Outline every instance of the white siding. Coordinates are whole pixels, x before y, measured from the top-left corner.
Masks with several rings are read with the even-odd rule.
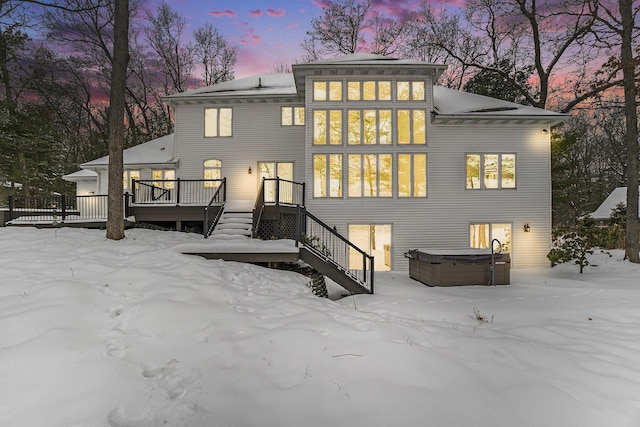
[[[548,266],[547,254],[550,246],[551,223],[550,176],[550,147],[548,134],[542,132],[543,125],[435,125],[427,122],[427,145],[359,146],[312,146],[311,110],[315,105],[307,101],[307,205],[309,210],[330,226],[334,226],[346,236],[349,224],[392,224],[392,268],[403,270],[409,265],[403,254],[409,250],[419,248],[469,248],[469,224],[474,223],[512,223],[512,266],[518,268]],[[347,154],[354,152],[394,153],[394,198],[347,198],[335,199],[314,199],[312,186],[313,178],[312,153],[340,153]],[[492,190],[467,190],[465,155],[469,152],[492,153],[516,153],[516,189]],[[428,198],[397,198],[397,153],[427,153],[428,173]],[[393,109],[415,107],[414,103],[397,103],[392,104]],[[525,233],[522,226],[527,222],[531,227],[531,232]],[[336,108],[350,108],[354,103],[346,103]],[[431,111],[431,97],[426,102],[427,111]],[[307,81],[307,93],[311,93],[311,83]],[[346,158],[342,167],[346,170]]]
[[[227,178],[227,200],[255,199],[258,183],[257,161],[294,162],[294,180],[300,181],[304,180],[304,126],[280,126],[280,106],[295,104],[256,103],[254,104],[223,104],[216,107],[233,108],[233,137],[204,138],[204,108],[217,105],[178,105],[175,110],[176,155],[179,160],[179,168],[177,176],[183,179],[203,179],[203,161],[209,159],[217,159],[222,161],[222,176]],[[249,166],[252,170],[252,175],[248,174]]]

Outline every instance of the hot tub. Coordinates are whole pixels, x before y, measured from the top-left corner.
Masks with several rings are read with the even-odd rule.
[[[451,249],[447,250],[435,249],[414,249],[404,254],[409,260],[409,276],[429,286],[491,285],[506,285],[510,283],[510,257],[508,253],[497,253],[493,255],[494,263],[493,284],[491,280],[492,255],[490,249]]]

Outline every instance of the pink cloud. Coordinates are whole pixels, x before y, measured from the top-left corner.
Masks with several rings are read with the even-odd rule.
[[[262,10],[258,9],[254,10],[250,10],[249,12],[249,15],[253,17],[261,17],[263,13],[262,14]]]
[[[292,30],[298,28],[299,28],[300,24],[298,23],[291,23],[284,28],[287,30]]]
[[[270,8],[266,10],[266,12],[269,16],[278,18],[284,16],[286,12],[285,11],[283,8],[277,10]]]
[[[312,0],[312,1],[316,7],[321,8],[326,8],[330,6],[333,2],[330,0]]]
[[[248,30],[248,34],[243,37],[240,41],[241,44],[246,45],[252,45],[250,46],[260,45],[262,41],[261,37],[255,34],[255,29],[253,28],[249,28]]]
[[[228,10],[220,11],[211,11],[208,13],[212,16],[217,17],[222,17],[226,16],[235,18],[237,15],[234,11],[227,9]]]

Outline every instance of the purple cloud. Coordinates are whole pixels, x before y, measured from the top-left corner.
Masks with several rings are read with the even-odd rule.
[[[249,15],[253,17],[261,17],[262,15],[263,14],[261,9],[257,9],[255,10],[251,10],[249,11]]]
[[[278,18],[284,16],[285,14],[285,10],[282,8],[278,10],[277,10],[270,8],[266,10],[266,12],[269,16]]]
[[[227,9],[228,10],[220,11],[211,11],[208,13],[212,16],[217,17],[222,17],[226,16],[235,18],[237,15],[234,11]]]

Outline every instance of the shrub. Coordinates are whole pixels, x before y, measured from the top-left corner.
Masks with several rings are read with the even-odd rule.
[[[553,265],[572,261],[580,267],[581,275],[585,266],[590,265],[587,255],[593,254],[596,248],[602,248],[607,247],[611,238],[611,234],[608,228],[598,226],[592,217],[587,216],[578,220],[576,224],[572,226],[559,228],[553,232],[553,246],[547,257]]]

